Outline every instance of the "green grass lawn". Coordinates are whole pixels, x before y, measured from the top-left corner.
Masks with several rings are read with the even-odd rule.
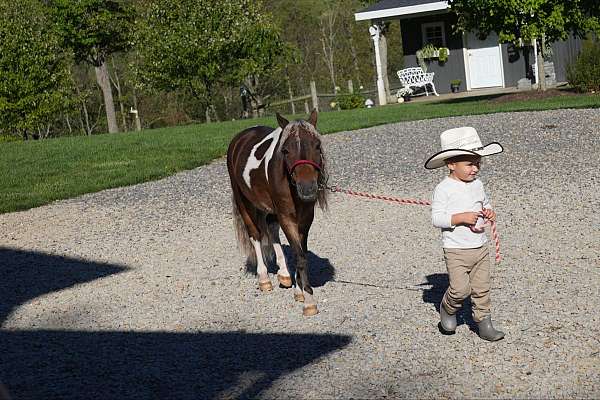
[[[86,193],[158,179],[182,170],[191,169],[224,155],[229,142],[236,133],[247,127],[261,124],[275,127],[276,121],[273,117],[149,130],[133,133],[110,134],[52,139],[53,140],[0,143],[0,213],[23,210]],[[455,99],[443,102],[426,103],[416,102],[374,108],[321,113],[318,122],[319,132],[326,133],[351,130],[395,122],[453,116],[515,111],[542,110],[562,108],[600,108],[600,94],[572,96],[558,96],[541,99],[506,102],[494,102],[492,97]]]

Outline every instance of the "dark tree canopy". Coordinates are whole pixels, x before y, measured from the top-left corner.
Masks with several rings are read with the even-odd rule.
[[[98,0],[50,0],[49,2],[57,27],[63,38],[65,46],[72,49],[78,62],[86,62],[96,66],[103,65],[108,55],[128,49],[133,43],[132,36],[135,16],[133,7],[124,1]]]
[[[29,133],[35,132],[39,129],[46,129],[47,124],[54,120],[69,108],[72,102],[71,83],[69,74],[70,54],[62,49],[60,39],[49,23],[42,4],[36,0],[20,0],[13,2],[0,2],[0,131],[11,134],[17,134],[27,138]]]
[[[254,0],[232,0],[221,2],[209,0],[183,0],[175,2],[168,0],[155,0],[149,6],[140,20],[138,35],[138,47],[140,64],[139,73],[142,82],[157,89],[164,90],[184,89],[199,98],[209,96],[216,83],[240,84],[246,77],[277,67],[287,50],[269,16],[261,10],[261,2]]]
[[[529,42],[534,39],[544,37],[547,42],[552,42],[565,39],[572,32],[581,36],[591,31],[598,31],[600,27],[599,21],[600,13],[600,6],[598,0],[450,0],[451,9],[458,15],[458,29],[464,31],[476,31],[485,36],[494,31],[498,33],[500,41],[517,43],[521,40]]]

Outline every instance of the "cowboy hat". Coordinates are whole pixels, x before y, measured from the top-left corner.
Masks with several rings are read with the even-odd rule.
[[[458,128],[450,129],[443,132],[440,137],[442,151],[435,154],[428,159],[425,164],[425,168],[429,169],[433,169],[441,167],[445,165],[445,160],[454,157],[462,155],[466,155],[487,156],[503,152],[503,148],[498,142],[492,142],[484,147],[475,129],[471,127],[460,127]]]

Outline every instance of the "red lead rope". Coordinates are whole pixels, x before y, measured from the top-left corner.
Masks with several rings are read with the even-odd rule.
[[[344,193],[350,195],[391,202],[403,204],[422,205],[431,205],[431,202],[427,200],[420,200],[399,198],[372,194],[364,192],[357,192],[349,189],[345,189],[337,187],[328,187],[328,189],[335,193],[335,192]],[[492,235],[495,245],[495,260],[498,264],[501,260],[499,236],[497,232],[495,221],[486,220],[486,224],[490,225]]]

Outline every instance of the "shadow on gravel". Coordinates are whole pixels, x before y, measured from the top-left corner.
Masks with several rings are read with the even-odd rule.
[[[114,265],[97,263],[76,259],[58,256],[37,252],[29,252],[0,247],[0,327],[12,311],[17,307],[35,298],[55,291],[59,291],[70,287],[114,274],[126,271],[127,267]]]
[[[320,257],[311,251],[308,251],[307,256],[309,271],[309,280],[312,287],[323,287],[327,282],[335,280],[335,267],[330,263],[329,259]],[[292,248],[288,245],[282,245],[287,260],[292,260],[289,263],[290,272],[294,277],[295,271],[295,257]]]
[[[449,285],[448,275],[445,273],[438,273],[434,274],[426,275],[426,282],[418,285],[421,286],[431,286],[431,288],[423,290],[423,301],[426,303],[430,303],[434,305],[436,312],[439,312],[440,305],[445,292]],[[466,299],[461,310],[457,314],[457,321],[458,325],[466,324],[472,331],[476,332],[476,324],[473,320],[471,314],[471,304],[470,299]]]
[[[335,268],[327,258],[322,258],[310,251],[308,251],[307,256],[309,271],[309,279],[312,287],[319,287],[324,286],[327,282],[335,280]],[[295,256],[292,248],[288,245],[282,245],[282,247],[290,273],[294,278],[295,274]],[[278,270],[273,254],[273,256],[266,260],[268,271],[273,274],[276,274]],[[247,273],[256,274],[256,266],[246,262],[245,269]]]
[[[149,399],[253,398],[258,396],[277,379],[331,352],[345,347],[351,340],[350,336],[306,334],[251,334],[243,332],[181,333],[164,332],[74,331],[34,330],[28,331],[0,330],[0,399],[7,399],[6,389],[13,399]],[[126,267],[66,258],[40,253],[19,251],[0,247],[0,326],[19,305],[45,294],[125,271]],[[302,397],[301,388],[290,397]]]
[[[0,351],[2,355],[0,378],[15,399],[200,399],[223,398],[256,398],[276,380],[295,370],[303,367],[328,353],[344,347],[350,342],[350,337],[337,335],[295,334],[254,334],[239,332],[190,333],[146,332],[75,332],[42,330],[26,332],[0,332]],[[297,393],[288,393],[291,398],[303,398],[300,386]]]

